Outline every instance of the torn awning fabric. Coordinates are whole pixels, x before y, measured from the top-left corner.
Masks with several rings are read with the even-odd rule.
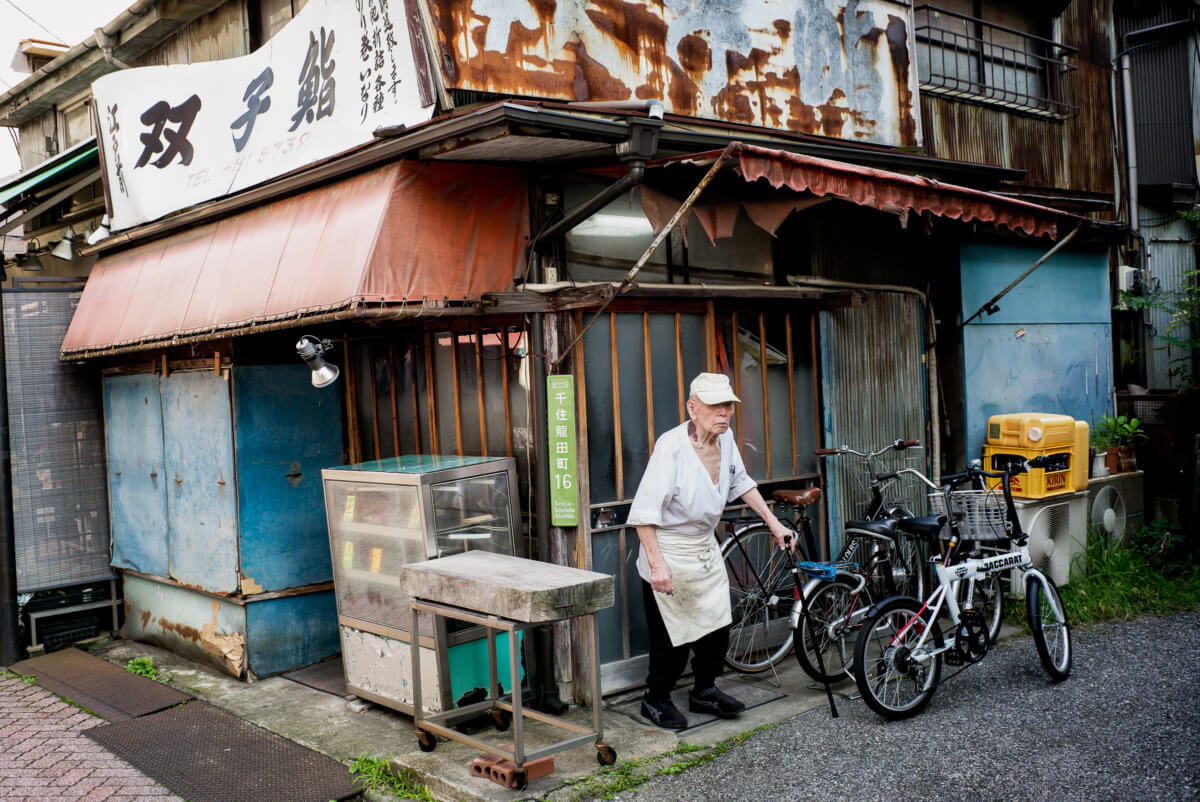
[[[1057,238],[1057,224],[1062,218],[1075,216],[1047,207],[979,190],[941,182],[931,179],[798,154],[735,143],[734,149],[742,176],[749,183],[763,178],[776,188],[787,187],[798,192],[807,192],[820,197],[831,197],[898,215],[904,225],[909,212],[928,213],[965,222],[985,222],[1031,236]]]
[[[656,162],[655,166],[683,163],[705,165],[717,160],[736,160],[737,170],[748,184],[764,178],[773,188],[803,193],[803,197],[779,201],[741,201],[752,221],[773,235],[785,216],[820,202],[835,199],[897,215],[905,227],[910,213],[927,213],[964,222],[983,222],[1031,236],[1057,238],[1058,223],[1066,218],[1079,223],[1084,219],[1059,210],[977,189],[943,183],[932,179],[734,142],[723,150],[680,156]],[[714,204],[699,199],[692,209],[711,240],[730,234],[731,226],[720,226],[721,215],[709,206],[740,205],[728,200]],[[652,193],[644,193],[643,207],[656,232],[678,206]]]

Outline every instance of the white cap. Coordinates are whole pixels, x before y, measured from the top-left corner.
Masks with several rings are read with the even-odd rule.
[[[699,373],[691,383],[690,395],[695,397],[703,403],[709,405],[717,405],[732,402],[740,402],[739,398],[733,392],[729,378],[725,374],[711,373]]]

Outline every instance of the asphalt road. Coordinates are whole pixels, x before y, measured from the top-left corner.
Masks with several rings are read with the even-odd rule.
[[[840,718],[831,719],[828,707],[817,708],[758,734],[709,763],[673,776],[658,777],[616,798],[640,800],[875,800],[1053,800],[1057,802],[1115,800],[1200,800],[1200,613],[1106,624],[1074,631],[1074,667],[1069,679],[1053,685],[1041,667],[1032,641],[1027,635],[1002,641],[983,661],[954,676],[948,666],[930,706],[914,719],[886,723],[858,699],[839,701]]]

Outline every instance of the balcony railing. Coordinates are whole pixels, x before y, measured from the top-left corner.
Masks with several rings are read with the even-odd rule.
[[[1077,53],[1077,49],[1017,30],[929,5],[914,8],[918,74],[922,91],[1011,108],[1028,113],[1058,117],[1071,117],[1078,109],[1075,97],[1075,66],[1067,61]]]

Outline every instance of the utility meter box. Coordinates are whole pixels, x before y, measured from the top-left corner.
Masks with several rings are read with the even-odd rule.
[[[1014,463],[1042,456],[1051,456],[1052,464],[1044,468],[1031,469],[1026,473],[1013,476],[1010,481],[1012,496],[1023,498],[1040,498],[1076,492],[1087,488],[1089,432],[1088,424],[1066,415],[1035,413],[1011,413],[991,416],[988,420],[987,436],[983,450],[983,466],[985,470],[998,473],[1006,470]],[[998,480],[990,480],[990,487],[998,486]]]

